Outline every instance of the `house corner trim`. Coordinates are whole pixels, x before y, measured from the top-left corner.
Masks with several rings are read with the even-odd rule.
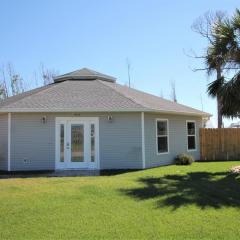
[[[8,171],[11,171],[11,113],[8,113]]]
[[[144,116],[144,112],[141,112],[141,128],[142,144],[142,167],[144,170],[146,166],[145,153],[145,131]]]

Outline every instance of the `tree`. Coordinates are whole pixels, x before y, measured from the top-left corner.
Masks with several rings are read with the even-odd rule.
[[[54,80],[53,80],[56,75],[57,75],[57,71],[53,70],[54,69],[49,69],[44,66],[44,64],[41,64],[40,70],[40,74],[43,82],[44,87],[45,86],[49,84],[53,83]]]
[[[222,112],[224,116],[229,117],[240,117],[240,93],[239,95],[240,89],[240,10],[236,8],[236,11],[233,17],[225,19],[225,21],[217,23],[214,27],[214,32],[218,41],[215,45],[215,49],[224,49],[223,56],[224,60],[226,63],[227,69],[234,75],[227,81],[225,81],[223,86],[220,90],[218,94],[222,97]]]
[[[8,97],[6,91],[6,89],[3,83],[0,83],[0,99],[3,100],[7,98]]]
[[[176,89],[176,84],[174,80],[172,80],[170,84],[171,84],[171,95],[170,96],[173,102],[177,102]]]
[[[223,87],[224,81],[223,70],[225,66],[225,60],[222,56],[222,49],[216,46],[219,40],[219,36],[215,34],[214,27],[217,24],[223,22],[225,18],[225,14],[221,11],[217,11],[216,13],[207,12],[204,16],[198,18],[192,26],[192,30],[199,34],[203,37],[208,41],[208,46],[203,56],[199,56],[195,55],[194,57],[204,59],[205,68],[201,69],[194,69],[197,70],[205,70],[209,76],[215,72],[217,79],[212,82],[208,85],[207,91],[211,97],[216,97],[217,101],[218,128],[222,128],[222,103],[221,96],[218,91]]]
[[[15,71],[12,63],[8,63],[7,65],[7,69],[10,83],[11,95],[13,96],[24,92],[25,90],[23,84],[23,80],[20,74],[16,73]]]
[[[28,84],[28,86],[25,84],[28,82],[25,82],[19,73],[17,73],[12,63],[8,62],[10,63],[4,64],[0,67],[0,100],[6,99],[8,97],[16,95],[22,93],[28,89],[39,86],[37,79],[39,79],[39,74],[42,81],[41,85],[47,85],[52,83],[53,82],[53,78],[57,75],[57,71],[47,68],[42,64],[41,63],[40,71],[36,72],[34,72],[31,83],[33,83],[33,85]]]
[[[8,63],[7,65],[2,65],[1,69],[0,82],[0,99],[4,99],[10,96],[16,95],[25,91],[23,84],[23,80],[20,74],[16,73],[12,63]]]
[[[6,77],[4,67],[4,65],[2,65],[1,69],[0,84],[0,99],[3,100],[7,98],[9,96],[8,91],[7,85],[6,82]]]

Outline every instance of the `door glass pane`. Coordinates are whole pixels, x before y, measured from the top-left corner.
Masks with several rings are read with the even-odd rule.
[[[61,124],[60,127],[60,162],[64,162],[64,143],[65,145],[64,140],[64,124]]]
[[[93,124],[91,124],[91,162],[95,162],[95,125]]]
[[[71,161],[74,162],[84,162],[84,126],[81,124],[74,124],[72,125],[71,126]]]

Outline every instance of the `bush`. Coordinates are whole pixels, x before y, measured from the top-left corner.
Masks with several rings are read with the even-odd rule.
[[[192,156],[190,155],[185,154],[182,154],[178,155],[175,159],[176,164],[179,165],[188,165],[192,164],[192,163],[194,160]]]

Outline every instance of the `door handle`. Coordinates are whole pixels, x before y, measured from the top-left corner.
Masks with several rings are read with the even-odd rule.
[[[68,149],[69,149],[70,144],[68,142],[66,145],[67,150]]]

